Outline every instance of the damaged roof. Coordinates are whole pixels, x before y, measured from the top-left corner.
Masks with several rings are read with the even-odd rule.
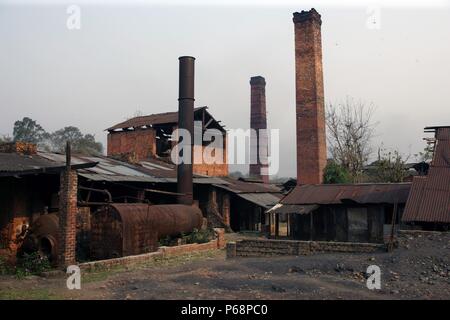
[[[414,177],[410,194],[407,201],[402,219],[405,222],[423,222],[450,223],[450,127],[426,127],[425,132],[435,132],[435,136],[437,141],[433,158],[427,176],[419,177]]]
[[[168,112],[135,117],[122,122],[115,125],[106,129],[106,131],[113,132],[116,130],[126,130],[132,128],[150,127],[154,125],[161,125],[172,124],[174,125],[178,123],[178,110],[173,112]],[[207,111],[208,107],[206,106],[194,108],[194,117],[197,119],[201,118],[203,120],[210,120],[209,124],[211,123],[215,123],[216,127],[224,132],[224,126],[219,124],[220,121],[215,120],[213,116]],[[203,119],[203,113],[205,114],[208,119]]]
[[[64,154],[59,161],[52,161],[38,154],[34,154],[30,155],[17,153],[0,153],[0,176],[15,176],[31,174],[48,173],[54,173],[59,172],[66,167]],[[73,169],[91,168],[98,164],[94,161],[86,161],[82,163],[79,162],[71,164]]]
[[[308,205],[317,204],[321,205],[332,204],[341,204],[351,202],[361,204],[384,204],[405,203],[409,194],[411,183],[391,183],[381,184],[377,183],[375,184],[329,184],[296,186],[292,191],[281,200],[280,204],[291,205]]]

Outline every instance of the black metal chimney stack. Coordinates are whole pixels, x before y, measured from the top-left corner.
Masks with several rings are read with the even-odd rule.
[[[179,58],[179,96],[178,125],[178,129],[186,129],[190,134],[191,139],[190,141],[191,159],[190,163],[182,163],[177,165],[177,192],[183,194],[178,196],[178,204],[193,205],[193,169],[192,165],[193,159],[194,122],[194,67],[195,57],[183,56]]]

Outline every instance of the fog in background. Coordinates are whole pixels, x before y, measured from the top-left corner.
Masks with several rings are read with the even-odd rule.
[[[92,133],[106,146],[106,128],[134,115],[138,111],[147,114],[177,110],[178,80],[178,57],[184,55],[196,56],[196,106],[207,105],[214,117],[230,128],[248,128],[250,121],[250,76],[260,75],[266,78],[267,115],[269,128],[280,128],[280,176],[295,176],[295,76],[293,11],[310,10],[311,4],[278,7],[272,6],[234,6],[94,5],[81,4],[81,30],[70,30],[66,28],[67,5],[14,5],[0,1],[0,134],[12,134],[13,122],[26,116],[36,119],[48,132],[70,125],[79,127],[84,133]],[[343,101],[349,96],[377,106],[374,120],[379,122],[374,143],[375,150],[383,141],[385,147],[396,148],[406,155],[416,153],[424,148],[423,127],[431,125],[450,125],[450,6],[380,8],[380,29],[371,30],[365,25],[369,16],[365,7],[314,6],[322,16],[322,36],[325,97],[327,103]]]

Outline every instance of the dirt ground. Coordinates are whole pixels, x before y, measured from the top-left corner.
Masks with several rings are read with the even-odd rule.
[[[46,278],[35,276],[19,280],[12,276],[0,276],[0,299],[391,299],[450,299],[450,233],[404,236],[399,239],[399,248],[390,253],[383,252],[370,254],[318,254],[310,256],[261,258],[247,258],[225,259],[225,252],[217,250],[161,260],[130,269],[121,268],[100,272],[83,274],[81,290],[67,290],[64,274]],[[366,271],[368,265],[378,265],[381,269],[381,290],[369,290],[366,286]]]

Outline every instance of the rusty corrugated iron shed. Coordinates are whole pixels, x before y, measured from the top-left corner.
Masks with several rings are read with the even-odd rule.
[[[296,187],[280,201],[281,204],[292,205],[319,204],[319,205],[334,204],[341,204],[347,202],[352,202],[360,204],[384,204],[405,203],[407,199],[411,184],[409,183],[393,183],[377,184],[330,184],[304,185]]]
[[[427,176],[423,177],[416,177],[413,179],[412,188],[408,198],[402,220],[405,222],[423,222],[450,223],[450,126],[443,127],[429,127],[425,128],[425,132],[435,132],[436,144],[432,162]]]

